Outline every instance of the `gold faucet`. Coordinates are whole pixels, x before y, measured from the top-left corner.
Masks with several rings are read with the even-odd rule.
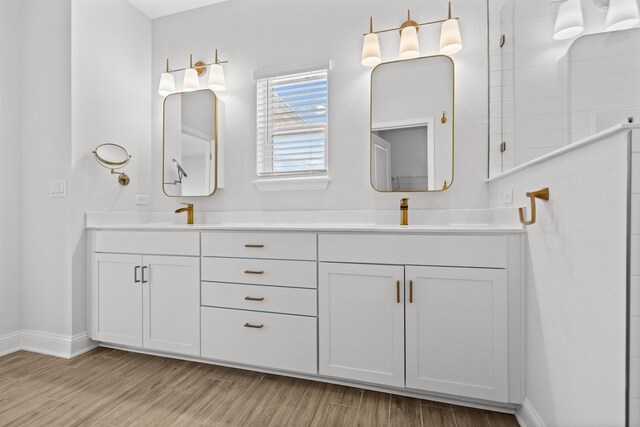
[[[182,204],[187,206],[185,208],[181,208],[176,210],[175,213],[178,213],[187,212],[187,224],[192,225],[194,224],[194,205],[192,204],[188,204],[184,203]]]
[[[409,198],[402,198],[400,207],[401,213],[401,225],[405,226],[408,225],[408,208],[409,210],[408,202]]]

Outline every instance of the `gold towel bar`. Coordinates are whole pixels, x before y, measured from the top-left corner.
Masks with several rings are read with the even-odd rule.
[[[545,201],[549,201],[549,188],[543,188],[543,189],[529,193],[526,193],[526,196],[530,198],[531,212],[531,219],[527,221],[524,217],[524,208],[519,208],[519,215],[521,224],[526,225],[533,225],[536,221],[536,203],[535,199],[538,198]]]

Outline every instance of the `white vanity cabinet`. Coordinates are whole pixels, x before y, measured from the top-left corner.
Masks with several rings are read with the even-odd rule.
[[[220,361],[317,375],[317,237],[316,233],[258,232],[202,232],[202,307],[201,311],[202,357]]]
[[[91,237],[92,252],[90,298],[90,331],[92,339],[108,343],[195,356],[200,356],[200,333],[199,326],[200,288],[199,233],[161,233],[96,231]],[[169,254],[153,255],[130,253],[138,251]]]
[[[327,234],[319,236],[319,371],[321,375],[343,378],[375,384],[501,402],[519,402],[521,398],[520,368],[521,364],[520,309],[521,297],[518,279],[508,287],[508,270],[515,279],[519,278],[520,237],[495,236],[379,235]],[[511,311],[513,324],[509,332],[509,299],[515,305]],[[517,259],[511,270],[507,269],[509,260]],[[514,376],[510,391],[509,372]],[[380,264],[385,260],[396,265]]]
[[[319,347],[320,373],[329,376],[398,387],[404,387],[404,336],[405,332],[404,319],[404,268],[399,266],[327,263],[321,263],[319,267]]]
[[[198,358],[203,361],[399,392],[427,398],[435,396],[502,406],[523,403],[524,298],[523,281],[524,239],[520,232],[419,231],[325,230],[206,229],[178,227],[165,230],[93,230],[89,233],[90,277],[90,338],[108,345]]]
[[[138,255],[97,253],[93,255],[91,289],[92,296],[91,303],[91,339],[129,346],[142,347],[143,337],[142,295],[141,275],[142,257]]]
[[[507,315],[508,305],[506,271],[501,269],[462,268],[407,266],[405,271],[407,291],[405,296],[406,324],[406,388],[507,402],[508,348]]]

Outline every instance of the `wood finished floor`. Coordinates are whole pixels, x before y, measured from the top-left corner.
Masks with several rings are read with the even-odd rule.
[[[514,416],[347,387],[198,363],[132,353],[103,348],[99,348],[82,356],[69,360],[21,351],[0,358],[0,426],[60,426],[77,425],[106,426],[160,425],[173,426],[410,426],[501,427],[518,426]]]

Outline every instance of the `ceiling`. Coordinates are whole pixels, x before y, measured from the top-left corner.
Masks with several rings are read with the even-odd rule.
[[[127,0],[143,13],[152,19],[205,6],[222,2],[228,0]]]

